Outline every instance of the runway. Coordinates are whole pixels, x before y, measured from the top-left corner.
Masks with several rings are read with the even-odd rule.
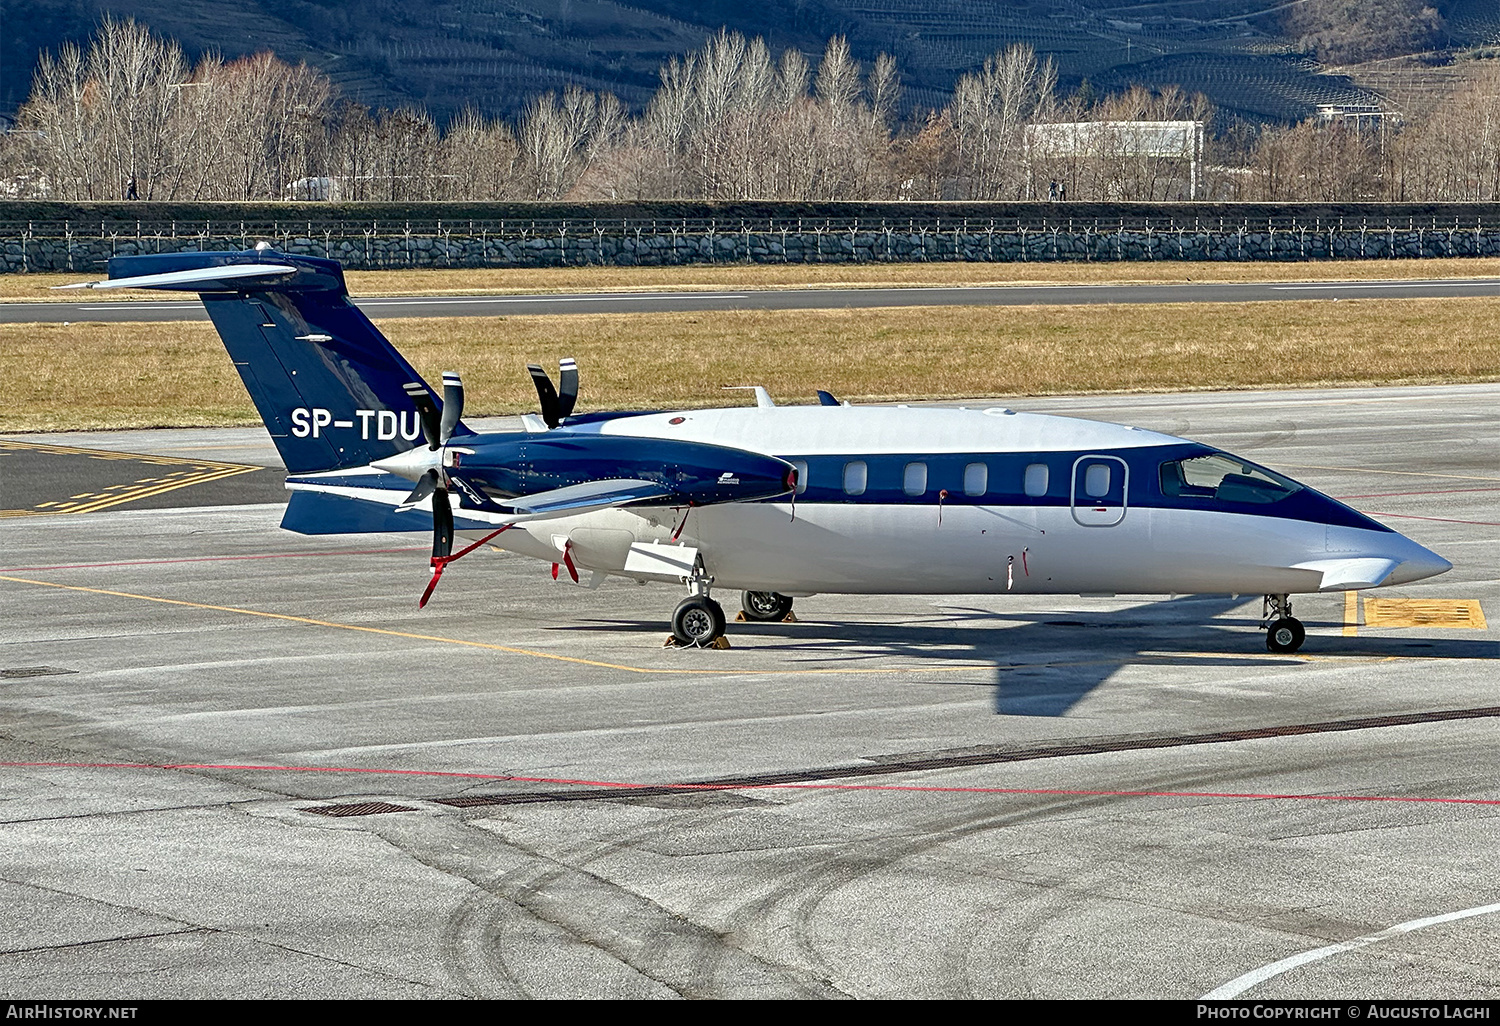
[[[372,318],[455,317],[683,311],[840,309],[903,306],[1002,306],[1059,304],[1259,302],[1316,299],[1479,297],[1500,295],[1500,279],[1475,279],[1341,282],[1223,283],[791,289],[728,291],[650,291],[573,294],[361,298],[355,303]],[[53,303],[0,303],[0,323],[166,321],[208,319],[200,302],[192,300]]]
[[[0,523],[0,775],[1,990],[16,997],[998,997],[1497,998],[1497,855],[1497,638],[1482,618],[1376,627],[1360,595],[1297,596],[1310,639],[1295,657],[1265,652],[1258,596],[1056,598],[818,596],[797,601],[797,624],[731,624],[729,651],[663,649],[676,591],[609,582],[596,592],[553,581],[546,565],[486,551],[453,566],[427,610],[414,608],[428,574],[422,534],[310,539],[278,531],[276,452],[260,429],[8,437],[0,462],[23,459],[38,482]],[[1498,384],[1436,387],[1002,400],[1013,408],[1110,419],[1216,443],[1342,498],[1454,561],[1450,574],[1365,596],[1500,610]],[[126,495],[136,478],[181,472],[187,484],[81,513],[42,508],[55,467],[60,498]]]

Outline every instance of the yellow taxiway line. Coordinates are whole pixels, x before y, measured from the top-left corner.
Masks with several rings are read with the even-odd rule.
[[[1227,658],[1281,662],[1292,660],[1305,664],[1328,662],[1382,662],[1429,657],[1397,654],[1314,655],[1243,652],[1138,652],[1133,660],[1113,658],[1025,663],[997,663],[990,661],[944,661],[938,666],[930,662],[906,667],[832,667],[785,670],[741,667],[695,668],[634,666],[505,645],[336,622],[286,614],[203,603],[5,575],[0,575],[0,581],[289,622],[412,640],[460,646],[636,674],[695,676],[746,676],[881,675],[911,673],[931,673],[941,670],[1014,670],[1116,665],[1129,661],[1141,664],[1170,665],[1186,661]]]
[[[126,461],[161,466],[190,467],[194,471],[181,471],[162,477],[143,478],[132,483],[111,485],[98,492],[85,492],[70,498],[77,501],[56,500],[40,503],[34,508],[0,510],[0,518],[90,513],[186,487],[206,483],[263,469],[259,466],[155,455],[0,439],[0,449],[34,451],[53,455],[78,456],[103,460]]]

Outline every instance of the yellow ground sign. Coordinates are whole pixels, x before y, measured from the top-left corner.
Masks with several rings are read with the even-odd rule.
[[[1422,599],[1385,599],[1365,598],[1364,603],[1364,619],[1366,627],[1431,627],[1488,629],[1479,600]]]

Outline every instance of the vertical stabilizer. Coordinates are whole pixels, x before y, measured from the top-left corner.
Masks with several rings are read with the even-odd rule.
[[[419,412],[402,386],[423,380],[348,297],[340,266],[334,261],[259,250],[240,253],[184,253],[112,258],[109,264],[110,278],[91,287],[137,287],[198,292],[289,472],[296,474],[356,467],[409,450],[423,439]],[[457,434],[470,433],[460,425]]]

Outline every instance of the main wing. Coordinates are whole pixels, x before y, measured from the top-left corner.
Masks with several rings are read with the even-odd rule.
[[[401,477],[361,470],[288,477],[287,486],[293,493],[281,527],[304,534],[336,534],[387,531],[430,531],[433,494],[410,506],[406,503],[411,484]],[[658,502],[671,494],[666,487],[650,481],[623,478],[597,481],[539,492],[505,501],[492,511],[463,506],[459,488],[446,494],[453,510],[455,530],[479,531],[506,525],[573,515],[605,509]]]

